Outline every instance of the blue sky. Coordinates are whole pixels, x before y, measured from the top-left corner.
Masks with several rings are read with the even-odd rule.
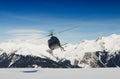
[[[62,41],[63,42],[70,42],[75,43],[85,39],[95,39],[99,36],[102,35],[106,36],[114,33],[119,34],[120,34],[120,1],[118,0],[0,0],[0,40],[8,39],[11,35],[10,31],[21,30],[29,30],[29,33],[31,29],[33,31],[36,33],[35,31],[43,31],[48,32],[52,30],[55,30],[55,32],[58,32],[62,30],[70,28],[76,26],[80,26],[80,27],[70,31],[62,33],[58,35],[57,35]],[[45,35],[47,34],[46,32]]]

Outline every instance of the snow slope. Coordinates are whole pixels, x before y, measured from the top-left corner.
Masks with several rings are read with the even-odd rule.
[[[116,52],[120,51],[120,35],[112,34],[114,35],[111,35],[107,37],[100,37],[96,40],[86,40],[82,41],[78,44],[68,44],[64,45],[64,47],[66,51],[63,52],[59,49],[54,50],[53,55],[52,55],[46,51],[49,49],[47,45],[47,39],[30,38],[27,39],[26,37],[25,39],[23,38],[13,39],[7,42],[1,42],[0,45],[0,54],[5,53],[9,54],[13,53],[23,55],[29,55],[36,56],[44,58],[44,57],[48,57],[53,60],[56,61],[57,61],[56,57],[58,57],[60,59],[67,59],[71,61],[71,64],[74,64],[75,59],[79,60],[80,62],[88,51],[89,52],[92,53],[97,51],[101,51],[105,50],[109,52],[109,54],[114,54]]]
[[[16,68],[11,68],[7,69],[0,69],[0,79],[120,79],[120,74],[119,76],[120,70],[119,68],[103,68],[87,69],[57,69],[39,68],[35,69],[37,68],[31,68],[33,69],[28,68],[24,69],[26,68],[18,68],[20,69]],[[22,72],[25,71],[34,71],[37,70],[39,71],[33,72]]]

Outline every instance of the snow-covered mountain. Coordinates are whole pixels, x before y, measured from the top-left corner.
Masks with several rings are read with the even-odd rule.
[[[100,37],[96,40],[86,40],[82,41],[78,44],[67,44],[63,45],[63,46],[65,50],[63,53],[59,48],[53,51],[53,54],[48,53],[47,50],[49,49],[47,45],[47,39],[40,39],[36,38],[22,39],[24,38],[13,39],[9,41],[0,43],[0,67],[26,67],[29,65],[22,66],[19,65],[25,63],[26,60],[28,64],[31,65],[35,64],[40,66],[42,67],[46,67],[48,66],[46,65],[43,66],[43,64],[48,64],[49,62],[49,66],[48,67],[81,67],[85,68],[92,67],[119,67],[120,65],[120,35],[119,35],[114,34],[107,37]],[[33,62],[30,64],[28,62],[31,62],[29,61]],[[41,62],[37,62],[38,61],[39,61]],[[43,63],[46,62],[48,63]],[[42,63],[40,64],[38,63]],[[53,64],[50,64],[51,63]],[[4,64],[6,65],[3,65]]]

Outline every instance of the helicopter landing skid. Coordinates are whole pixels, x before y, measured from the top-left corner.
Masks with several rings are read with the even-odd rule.
[[[51,55],[58,60],[61,60],[59,58],[54,56],[53,54],[53,50],[49,49],[46,51]]]
[[[51,54],[52,56],[53,54],[53,50],[49,49],[46,51]]]

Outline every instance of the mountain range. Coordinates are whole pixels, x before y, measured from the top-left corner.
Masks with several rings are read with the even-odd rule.
[[[49,49],[47,45],[47,39],[39,39],[35,38],[23,39],[13,39],[9,41],[0,43],[0,67],[3,68],[14,68],[33,67],[52,68],[92,68],[111,67],[119,67],[120,65],[120,35],[114,34],[111,35],[106,37],[102,36],[95,40],[84,40],[77,44],[73,44],[67,43],[63,45],[65,51],[61,51],[59,48],[54,50],[52,54],[47,51]]]

